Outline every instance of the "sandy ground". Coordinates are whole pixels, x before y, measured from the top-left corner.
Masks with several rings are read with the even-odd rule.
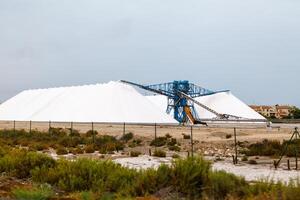
[[[288,139],[296,126],[300,127],[300,124],[273,124],[271,128],[267,128],[265,124],[209,124],[209,127],[201,126],[194,126],[192,131],[194,140],[198,140],[200,142],[219,142],[224,143],[233,142],[234,136],[227,140],[225,135],[234,135],[234,127],[236,127],[237,139],[239,141],[246,141],[250,142],[259,141],[263,139],[279,140]],[[69,123],[57,122],[31,122],[31,129],[47,131],[50,125],[52,127],[71,128],[76,129],[83,133],[84,133],[93,128],[101,134],[105,134],[119,136],[123,134],[124,130],[124,124],[82,123],[75,123],[67,122]],[[139,136],[149,138],[154,138],[156,132],[156,136],[162,136],[169,134],[175,138],[182,138],[182,134],[191,134],[191,128],[187,126],[169,125],[157,125],[155,129],[154,124],[140,125],[125,124],[125,132],[131,132]],[[14,129],[12,128],[30,130],[30,122],[16,122],[8,121],[0,121],[0,129]]]
[[[246,142],[250,143],[265,140],[263,139],[274,140],[286,140],[290,138],[295,126],[298,125],[284,124],[273,124],[271,128],[262,123],[260,124],[249,124],[251,123],[243,124],[238,123],[234,124],[233,123],[223,124],[211,124],[207,127],[197,125],[192,128],[188,126],[170,125],[139,124],[137,125],[129,124],[125,124],[88,123],[79,123],[37,122],[31,122],[31,130],[36,129],[42,131],[47,131],[49,127],[72,128],[78,130],[82,133],[84,133],[92,129],[99,131],[99,135],[111,135],[119,137],[123,135],[125,128],[125,133],[131,132],[143,141],[143,146],[137,149],[146,155],[149,150],[150,141],[154,139],[155,137],[164,136],[168,134],[175,138],[182,144],[181,151],[187,152],[191,152],[191,142],[189,139],[185,140],[183,138],[183,134],[187,135],[191,135],[191,130],[193,135],[194,151],[205,155],[224,156],[231,157],[234,153],[234,128],[236,128],[236,136],[237,142]],[[0,121],[0,129],[24,129],[28,131],[30,128],[30,122],[19,122],[5,121]]]

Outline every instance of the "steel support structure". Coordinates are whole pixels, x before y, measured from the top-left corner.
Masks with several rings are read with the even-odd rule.
[[[168,97],[167,113],[169,114],[173,112],[174,117],[178,122],[183,123],[187,123],[188,121],[187,116],[184,110],[184,107],[188,106],[192,112],[193,116],[194,116],[198,119],[199,118],[196,111],[195,110],[194,106],[194,102],[189,100],[189,99],[183,97],[180,93],[184,93],[188,95],[193,98],[203,96],[214,94],[216,93],[212,91],[193,84],[186,80],[179,80],[181,81],[176,81],[165,83],[150,85],[144,86],[144,89],[148,89],[148,91],[159,91],[163,94]]]
[[[223,118],[223,115],[219,114],[213,110],[206,106],[196,101],[197,100],[193,99],[197,97],[210,95],[224,91],[215,92],[199,86],[193,84],[186,80],[182,80],[165,83],[150,85],[142,85],[135,83],[123,80],[121,82],[135,86],[136,86],[145,90],[153,93],[162,95],[167,96],[168,99],[167,112],[169,115],[172,111],[174,117],[179,123],[184,124],[189,122],[185,108],[188,107],[194,118],[200,123],[199,117],[194,107],[194,103],[198,104],[205,109],[215,114],[219,117]]]

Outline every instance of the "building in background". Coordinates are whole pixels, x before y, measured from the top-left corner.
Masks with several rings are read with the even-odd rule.
[[[279,104],[271,106],[269,105],[251,105],[249,106],[257,112],[261,114],[266,117],[270,118],[274,118],[281,119],[286,118],[290,115],[293,108],[293,106],[287,105],[277,105]]]

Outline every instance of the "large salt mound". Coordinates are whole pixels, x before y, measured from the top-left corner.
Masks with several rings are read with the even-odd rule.
[[[111,82],[104,84],[100,84],[81,86],[31,90],[24,91],[0,105],[0,120],[41,121],[57,121],[90,122],[116,122],[139,123],[177,123],[172,117],[163,112],[155,105],[132,87],[118,82]]]
[[[265,118],[258,113],[252,109],[247,105],[233,95],[232,94],[232,93],[228,91],[229,92],[221,92],[211,95],[199,97],[196,98],[196,100],[221,114],[228,114],[237,116],[242,117],[248,119],[257,119],[264,120]],[[162,111],[166,111],[167,105],[167,97],[159,95],[154,95],[156,96],[147,96],[147,98],[159,107]],[[197,105],[195,105],[195,108],[198,114],[200,119],[211,119],[216,117],[217,116],[208,111]]]

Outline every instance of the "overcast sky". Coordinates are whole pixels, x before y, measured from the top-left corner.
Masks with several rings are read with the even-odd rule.
[[[294,0],[172,0],[73,0],[0,0],[0,101],[6,100],[24,89],[99,83],[123,79],[145,84],[165,82],[177,79],[186,79],[197,84],[213,90],[229,89],[237,96],[249,104],[294,104],[300,106],[300,0]]]

